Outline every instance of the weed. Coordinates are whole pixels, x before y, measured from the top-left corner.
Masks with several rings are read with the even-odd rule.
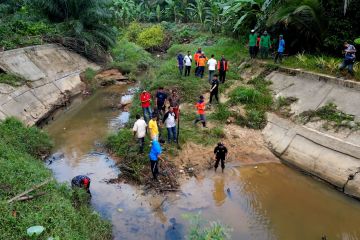
[[[230,233],[231,231],[232,230],[219,222],[208,222],[204,221],[200,215],[200,213],[198,214],[184,214],[182,217],[189,221],[191,227],[188,234],[188,238],[192,240],[198,240],[217,239],[222,240],[231,239]]]
[[[2,83],[10,85],[16,87],[20,86],[24,84],[25,84],[26,80],[22,78],[12,74],[6,73],[0,73],[0,83]]]
[[[300,62],[304,64],[305,63],[308,61],[308,57],[304,54],[304,52],[300,53],[299,53],[295,55],[296,59]]]
[[[251,128],[256,129],[261,129],[265,127],[267,122],[266,115],[266,114],[264,111],[255,109],[249,109],[248,111],[247,109],[246,120],[247,121],[246,125]]]
[[[231,116],[231,113],[228,108],[229,107],[224,104],[218,104],[216,108],[215,112],[210,115],[210,118],[216,120],[224,122],[225,121]]]

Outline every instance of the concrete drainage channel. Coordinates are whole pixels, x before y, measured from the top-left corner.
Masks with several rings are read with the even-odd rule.
[[[339,133],[328,131],[310,126],[296,124],[290,120],[282,118],[272,113],[268,113],[268,125],[263,131],[263,136],[268,143],[271,150],[280,158],[287,163],[296,167],[333,185],[339,190],[352,197],[360,199],[360,175],[358,174],[360,169],[360,133],[356,130],[342,135]],[[358,120],[360,117],[360,109],[353,103],[360,99],[360,83],[349,81],[345,82],[332,77],[326,78],[326,76],[309,73],[298,70],[285,69],[281,69],[272,73],[266,78],[273,83],[271,87],[277,97],[295,97],[300,100],[290,106],[295,115],[308,110],[315,110],[324,105],[331,102],[336,104],[340,110],[352,115]]]

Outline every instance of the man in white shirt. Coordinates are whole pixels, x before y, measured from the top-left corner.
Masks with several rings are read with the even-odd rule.
[[[213,77],[214,76],[217,64],[217,62],[214,58],[214,55],[211,55],[211,57],[208,61],[207,63],[209,71],[209,76],[208,80],[210,84],[211,84]]]
[[[188,51],[187,56],[186,54],[184,58],[185,68],[185,76],[190,76],[190,72],[192,63],[192,57],[190,51]]]
[[[163,122],[163,124],[164,122],[167,129],[168,137],[168,141],[169,145],[171,143],[171,139],[173,139],[174,143],[177,143],[177,138],[176,121],[176,116],[174,112],[172,107],[169,107],[169,108],[168,112],[164,115]]]
[[[139,154],[140,153],[142,154],[144,149],[144,145],[146,133],[147,124],[146,123],[140,116],[138,113],[136,116],[137,121],[134,124],[133,128],[134,136],[136,135],[140,146]]]

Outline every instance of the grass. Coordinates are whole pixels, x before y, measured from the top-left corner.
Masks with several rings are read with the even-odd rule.
[[[120,38],[117,42],[116,46],[110,51],[114,59],[114,60],[110,65],[110,67],[118,68],[121,72],[126,73],[142,71],[147,69],[151,66],[153,62],[153,58],[150,53],[146,51],[141,47],[125,38]]]
[[[347,71],[339,72],[339,66],[343,59],[326,56],[318,56],[302,53],[296,54],[298,55],[290,56],[285,58],[282,65],[288,67],[295,68],[299,68],[310,71],[329,75],[340,76],[345,76],[353,79],[360,82],[360,64],[356,61],[354,68],[356,76],[352,77],[345,72]],[[272,62],[272,59],[267,61]]]
[[[10,85],[16,87],[23,85],[26,83],[26,80],[22,78],[12,74],[6,73],[0,73],[0,83],[2,83]]]
[[[352,115],[347,114],[339,110],[335,104],[333,103],[329,103],[324,106],[316,110],[312,110],[306,111],[302,113],[298,116],[301,122],[305,123],[315,120],[313,119],[318,119],[325,120],[327,124],[323,126],[327,128],[330,124],[335,128],[343,127],[348,128],[354,128],[359,129],[360,127],[360,122],[355,122],[355,117]]]
[[[111,239],[111,227],[109,223],[104,221],[85,204],[81,204],[75,199],[79,199],[80,194],[71,190],[67,186],[59,184],[53,181],[34,192],[45,192],[45,195],[39,197],[25,202],[14,202],[9,205],[6,201],[18,194],[51,177],[52,175],[51,171],[47,169],[39,158],[50,151],[52,144],[47,135],[34,127],[28,128],[14,118],[10,118],[0,122],[0,167],[1,171],[0,180],[0,239],[29,239],[26,235],[26,229],[35,225],[43,225],[46,229],[39,239],[45,239],[52,237],[62,239]]]
[[[266,116],[266,111],[270,110],[273,104],[273,99],[270,91],[268,87],[270,83],[264,80],[264,76],[260,76],[250,81],[249,81],[247,86],[240,86],[234,89],[230,94],[230,98],[229,103],[232,105],[236,105],[241,104],[245,105],[246,112],[246,116],[236,116],[238,124],[247,126],[248,127],[256,129],[261,129],[265,127],[267,121]]]

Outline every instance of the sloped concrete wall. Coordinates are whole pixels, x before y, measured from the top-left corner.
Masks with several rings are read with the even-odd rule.
[[[20,87],[15,88],[5,84],[0,84],[0,120],[10,116],[14,116],[18,118],[28,125],[33,125],[49,112],[58,106],[66,97],[75,95],[81,92],[84,85],[81,81],[80,74],[87,68],[99,69],[99,66],[89,61],[81,56],[62,47],[57,45],[50,44],[48,45],[36,46],[2,52],[0,54],[0,68],[6,72],[12,73],[22,77],[27,80],[27,84]]]
[[[360,176],[357,174],[360,170],[360,141],[356,144],[348,142],[330,135],[312,129],[305,126],[297,125],[290,121],[279,117],[274,114],[268,113],[268,123],[266,127],[263,131],[263,135],[271,150],[281,159],[291,164],[334,185],[340,190],[353,197],[360,198]]]
[[[360,83],[351,81],[338,79],[334,77],[325,76],[303,72],[291,72],[290,74],[279,71],[275,71],[268,75],[266,79],[272,82],[271,88],[274,92],[276,96],[291,97],[295,97],[299,100],[292,105],[291,108],[296,115],[308,110],[315,110],[331,102],[335,103],[341,111],[354,115],[356,120],[360,120],[360,109],[359,105],[360,101]]]

